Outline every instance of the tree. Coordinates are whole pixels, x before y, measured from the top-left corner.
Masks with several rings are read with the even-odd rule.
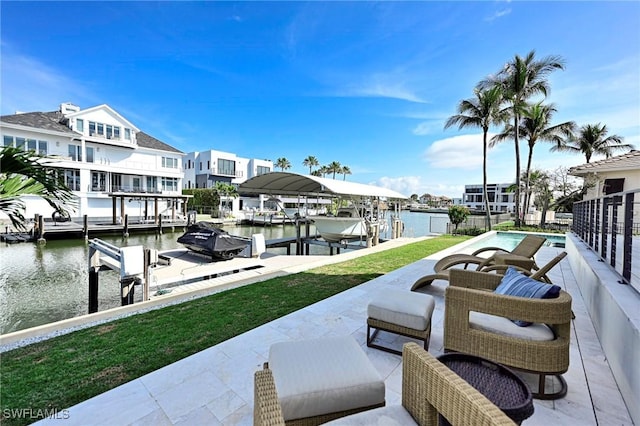
[[[541,170],[532,170],[529,175],[530,181],[530,190],[535,197],[535,205],[541,212],[540,227],[544,228],[546,220],[546,214],[553,199],[553,190],[549,174]]]
[[[557,110],[553,104],[545,105],[541,102],[535,104],[525,106],[522,111],[522,118],[520,128],[520,135],[528,141],[528,152],[527,163],[524,178],[524,184],[523,188],[525,192],[524,205],[524,213],[526,214],[529,210],[531,190],[530,178],[533,153],[536,142],[541,141],[550,142],[557,146],[562,144],[573,136],[576,126],[575,122],[571,121],[555,125],[550,124],[554,114]],[[493,137],[490,146],[495,146],[495,144],[514,137],[515,133],[512,125],[507,125],[503,132]]]
[[[340,173],[343,175],[343,180],[346,180],[346,175],[351,175],[352,173],[349,167],[347,166],[342,166]]]
[[[581,127],[576,136],[555,146],[552,150],[556,151],[565,152],[581,153],[585,155],[586,163],[589,163],[592,155],[603,155],[607,158],[611,157],[614,152],[634,149],[633,144],[624,144],[623,137],[616,135],[607,136],[608,130],[606,125],[596,124],[588,124]]]
[[[473,91],[477,97],[461,101],[457,109],[458,114],[450,117],[445,124],[445,129],[455,125],[460,129],[468,127],[478,127],[482,129],[483,133],[483,188],[485,204],[486,218],[486,228],[491,231],[491,214],[489,205],[487,183],[487,154],[488,148],[487,137],[490,126],[500,124],[506,119],[506,112],[500,108],[503,100],[501,88],[497,86],[493,86],[483,91],[477,88]]]
[[[524,58],[517,55],[498,73],[496,78],[491,78],[481,84],[485,86],[497,86],[501,88],[504,97],[510,106],[513,119],[516,168],[515,205],[515,225],[519,228],[521,220],[520,210],[520,183],[521,173],[519,140],[520,132],[520,120],[522,112],[526,105],[527,100],[533,96],[541,94],[546,97],[550,89],[547,77],[553,70],[564,69],[564,62],[560,56],[548,56],[540,60],[535,60],[535,50],[533,50]]]
[[[318,166],[319,162],[317,158],[313,156],[307,156],[309,157],[305,158],[302,164],[306,167],[309,167],[309,174],[312,175],[312,168]]]
[[[281,171],[287,170],[291,168],[291,166],[290,161],[283,157],[276,159],[275,167],[277,167],[281,169]]]
[[[327,173],[331,173],[333,174],[333,178],[334,180],[337,173],[341,173],[342,167],[340,163],[336,161],[332,161],[327,167]]]
[[[222,203],[223,199],[233,198],[237,198],[239,194],[236,186],[230,183],[219,181],[215,182],[214,190],[218,195],[220,205],[218,206],[219,210],[222,210]]]
[[[454,233],[457,233],[458,228],[459,224],[460,224],[466,220],[470,213],[468,208],[466,206],[458,205],[453,205],[448,208],[448,216],[450,220],[455,226]]]
[[[68,214],[68,210],[74,210],[77,205],[77,200],[71,191],[52,169],[49,165],[56,160],[39,154],[33,151],[24,151],[19,148],[4,146],[0,152],[0,210],[7,215],[16,229],[26,230],[26,221],[24,217],[25,203],[19,198],[25,195],[36,195],[42,197],[58,213]]]

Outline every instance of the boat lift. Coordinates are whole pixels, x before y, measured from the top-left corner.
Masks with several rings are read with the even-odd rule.
[[[136,283],[141,283],[143,287],[143,300],[149,300],[149,266],[158,262],[158,251],[150,249],[146,249],[142,246],[118,247],[99,239],[94,239],[89,242],[89,294],[88,313],[94,313],[98,311],[99,271],[104,270],[115,270],[120,272],[121,298],[121,305],[125,306],[134,303],[134,290]]]

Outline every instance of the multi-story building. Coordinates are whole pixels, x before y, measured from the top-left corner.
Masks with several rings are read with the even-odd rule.
[[[106,104],[84,109],[69,103],[62,103],[58,111],[17,113],[0,117],[0,132],[4,146],[11,146],[32,150],[56,159],[50,163],[78,199],[78,207],[71,217],[81,217],[85,215],[92,219],[130,216],[147,219],[162,215],[171,218],[183,210],[185,199],[181,194],[183,173],[182,166],[183,152],[143,132],[131,122]],[[52,208],[40,197],[26,196],[24,200],[26,207],[25,217],[33,217],[36,213],[45,216],[53,214]]]
[[[503,184],[487,184],[487,192],[489,204],[489,208],[491,212],[500,213],[512,213],[515,209],[515,193],[508,189],[513,185],[505,183]],[[465,191],[463,195],[462,204],[472,210],[481,211],[485,211],[485,205],[483,184],[475,184],[473,185],[465,185]]]
[[[189,152],[183,159],[184,175],[183,188],[187,189],[194,188],[212,188],[219,182],[238,185],[255,176],[271,172],[273,168],[273,162],[269,160],[251,159],[239,157],[235,154],[216,150],[210,150],[199,152]],[[264,206],[265,197],[241,197],[222,200],[225,209],[235,212],[248,208],[257,208],[261,210]]]

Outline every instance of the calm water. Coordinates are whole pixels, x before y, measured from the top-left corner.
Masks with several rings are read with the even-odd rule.
[[[0,243],[0,334],[6,333],[86,314],[88,309],[88,245],[81,239],[75,240],[49,241],[43,246],[30,243],[24,243],[9,245]],[[181,232],[167,233],[158,237],[154,234],[134,234],[127,239],[116,236],[100,236],[101,239],[118,246],[139,245],[164,251],[182,246],[175,241],[183,233]],[[446,215],[421,213],[402,212],[401,217],[405,224],[404,237],[417,237],[430,234],[430,228],[438,227],[442,221],[446,219]],[[100,272],[99,309],[104,310],[120,306],[118,274],[112,271]],[[292,225],[271,227],[225,226],[225,230],[231,234],[247,236],[257,233],[263,233],[266,240],[295,236],[295,229]],[[311,246],[312,254],[328,254],[328,249],[318,246]],[[268,250],[275,253],[284,253],[285,249]],[[141,291],[137,291],[136,295],[139,299]],[[390,235],[381,235],[387,239]]]

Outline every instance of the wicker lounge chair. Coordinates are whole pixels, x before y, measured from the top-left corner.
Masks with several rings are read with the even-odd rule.
[[[555,399],[563,397],[567,390],[567,385],[561,375],[569,369],[569,354],[570,328],[572,318],[571,295],[561,290],[558,298],[548,299],[534,299],[497,294],[493,292],[503,279],[501,275],[456,269],[450,271],[450,281],[445,293],[444,351],[456,351],[479,356],[504,365],[539,375],[538,391],[533,393],[535,399]],[[559,383],[559,390],[551,393],[546,392],[546,376],[554,376],[558,379],[552,383],[554,387]],[[509,318],[535,323],[529,327],[517,327]]]
[[[497,247],[484,247],[475,251],[471,254],[455,254],[447,256],[439,260],[434,266],[434,273],[422,277],[415,282],[411,288],[413,291],[430,284],[436,279],[449,280],[448,270],[453,268],[464,269],[468,269],[487,272],[493,270],[487,268],[498,263],[515,266],[524,270],[538,269],[533,258],[547,238],[540,236],[527,234],[517,246],[513,250],[509,252]],[[491,256],[485,257],[480,255],[490,251],[494,252]]]
[[[402,406],[388,406],[367,411],[338,419],[330,423],[338,425],[361,424],[379,424],[381,420],[394,424],[414,424],[437,426],[439,421],[439,413],[449,420],[451,424],[465,426],[484,425],[488,426],[515,425],[513,421],[483,395],[439,361],[415,343],[406,343],[403,350]],[[270,369],[255,372],[254,424],[260,426],[268,426],[285,425],[279,404],[274,381]]]

